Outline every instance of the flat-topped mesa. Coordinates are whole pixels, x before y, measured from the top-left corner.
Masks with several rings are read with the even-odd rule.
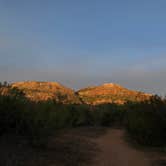
[[[24,81],[20,82],[16,82],[11,84],[12,87],[27,88],[38,88],[42,86],[46,87],[44,88],[48,87],[49,88],[53,86],[57,87],[61,86],[62,88],[62,85],[60,83],[56,82],[46,82],[32,81],[27,81],[23,82]]]
[[[78,93],[82,101],[83,101],[88,104],[97,104],[112,103],[123,104],[128,101],[132,101],[134,102],[148,100],[152,95],[141,92],[130,90],[121,86],[117,84],[111,83],[105,83],[99,86],[90,87],[79,90]]]
[[[25,93],[25,96],[29,99],[33,101],[45,101],[50,99],[59,102],[66,104],[71,103],[80,103],[79,99],[75,94],[75,92],[71,89],[64,86],[59,83],[55,82],[44,82],[30,81],[27,81],[23,82],[18,82],[11,84],[12,89],[13,88],[17,88],[21,90]]]
[[[102,86],[106,88],[124,88],[118,84],[112,83],[105,83],[100,86]]]
[[[115,86],[115,84],[113,83],[105,83],[103,84],[102,85],[102,86],[111,87]]]

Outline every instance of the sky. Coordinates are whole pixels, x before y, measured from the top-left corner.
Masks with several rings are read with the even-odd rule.
[[[111,82],[119,84],[130,89],[134,89],[150,93],[156,93],[162,96],[166,94],[166,0],[65,0],[0,0],[0,81],[6,81],[10,82],[31,80],[42,81],[57,81],[73,89],[77,89],[93,85],[98,85]]]

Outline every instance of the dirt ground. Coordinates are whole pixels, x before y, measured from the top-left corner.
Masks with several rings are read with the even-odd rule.
[[[51,138],[46,147],[32,147],[30,146],[20,138],[9,136],[5,136],[0,139],[0,166],[166,166],[166,158],[165,154],[150,150],[143,150],[136,148],[125,140],[125,131],[121,129],[99,128],[79,128],[67,130],[62,131],[55,136]]]
[[[108,130],[106,134],[97,139],[96,140],[98,146],[100,147],[101,151],[96,158],[96,160],[93,165],[104,166],[150,166],[150,162],[149,160],[144,153],[132,148],[125,142],[123,136],[124,136],[124,132],[123,130],[115,129],[111,129],[113,130]]]

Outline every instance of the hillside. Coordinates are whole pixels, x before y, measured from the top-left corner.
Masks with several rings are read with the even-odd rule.
[[[80,97],[82,101],[88,104],[95,104],[112,103],[123,104],[127,101],[143,101],[150,98],[152,95],[141,92],[130,90],[123,87],[117,84],[109,83],[98,86],[95,86],[82,89],[77,92]]]
[[[5,87],[0,89],[0,93],[3,95],[7,94],[8,90],[14,88],[16,88],[24,92],[25,96],[29,99],[33,101],[40,101],[53,100],[57,102],[58,103],[70,104],[74,103],[79,104],[83,103],[88,104],[92,104],[94,105],[99,104],[110,103],[123,104],[128,101],[143,101],[149,99],[152,95],[137,91],[127,89],[117,84],[109,83],[98,86],[87,87],[76,92],[73,90],[62,85],[56,82],[41,82],[31,81],[28,81],[24,82],[17,82],[12,84],[8,87]]]
[[[13,88],[17,88],[25,93],[25,96],[29,99],[33,101],[45,101],[51,99],[52,99],[58,102],[65,103],[80,103],[79,99],[75,94],[75,92],[71,89],[64,86],[56,82],[40,82],[32,81],[29,81],[25,82],[18,82],[11,84],[12,89]]]

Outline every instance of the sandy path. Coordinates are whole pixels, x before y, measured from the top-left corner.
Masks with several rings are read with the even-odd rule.
[[[98,145],[101,151],[96,157],[92,166],[94,165],[95,166],[150,166],[149,160],[145,154],[129,146],[125,141],[123,137],[124,135],[124,131],[119,129],[111,129],[107,131],[106,134],[96,139],[95,141]]]

